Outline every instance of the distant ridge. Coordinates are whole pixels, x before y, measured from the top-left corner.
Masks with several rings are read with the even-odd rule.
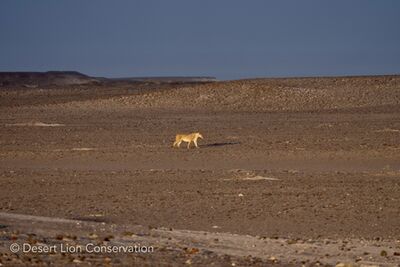
[[[140,82],[153,83],[188,83],[209,82],[216,81],[215,77],[190,76],[152,77],[137,77],[115,78],[93,77],[86,75],[76,71],[49,71],[45,72],[0,72],[0,86],[21,86],[34,88],[40,86],[47,86],[54,85],[58,86],[73,85],[82,85],[91,84],[110,83]]]
[[[95,83],[101,82],[98,79],[85,75],[76,71],[49,71],[47,72],[0,72],[0,86],[19,86],[32,87],[54,85],[75,85]]]
[[[118,81],[137,82],[164,82],[168,83],[181,82],[210,82],[217,81],[216,77],[206,76],[155,76],[153,77],[134,77],[112,78],[108,78],[107,80],[114,81]]]

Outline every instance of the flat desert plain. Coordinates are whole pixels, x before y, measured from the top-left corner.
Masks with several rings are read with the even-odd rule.
[[[160,266],[333,266],[398,266],[400,259],[400,76],[261,79],[199,83],[161,83],[157,82],[56,86],[34,88],[2,86],[0,93],[0,264],[5,265],[41,264]],[[146,244],[155,248],[153,253],[12,253],[9,248],[11,243],[52,244],[86,244],[90,241],[99,244]],[[201,132],[205,139],[199,139],[199,148],[187,149],[184,142],[179,149],[171,147],[177,133]]]

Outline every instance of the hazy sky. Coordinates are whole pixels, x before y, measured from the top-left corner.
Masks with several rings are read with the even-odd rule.
[[[246,0],[159,0],[127,1],[109,0],[34,0],[0,0],[0,71],[24,71],[75,70],[94,76],[119,77],[136,76],[193,76],[204,75],[215,76],[221,79],[234,79],[246,77],[336,75],[383,74],[400,73],[400,1],[396,0],[334,0],[294,0],[290,1]]]

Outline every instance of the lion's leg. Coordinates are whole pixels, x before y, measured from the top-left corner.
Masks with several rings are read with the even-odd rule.
[[[197,140],[194,140],[195,147],[198,148],[199,148],[197,144]]]
[[[175,147],[177,145],[178,141],[177,140],[173,143],[173,147]]]
[[[187,146],[188,150],[190,147],[191,141],[189,141]]]
[[[177,142],[177,147],[179,148],[182,141],[183,140],[179,140],[178,144]]]

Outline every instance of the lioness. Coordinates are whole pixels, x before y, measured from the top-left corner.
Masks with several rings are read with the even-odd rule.
[[[189,149],[190,147],[191,142],[194,142],[196,148],[198,148],[197,141],[198,137],[199,138],[203,139],[203,137],[200,133],[196,132],[198,133],[184,134],[177,134],[176,137],[174,144],[173,142],[173,147],[177,147],[179,148],[182,141],[184,142],[188,142],[187,148]]]

